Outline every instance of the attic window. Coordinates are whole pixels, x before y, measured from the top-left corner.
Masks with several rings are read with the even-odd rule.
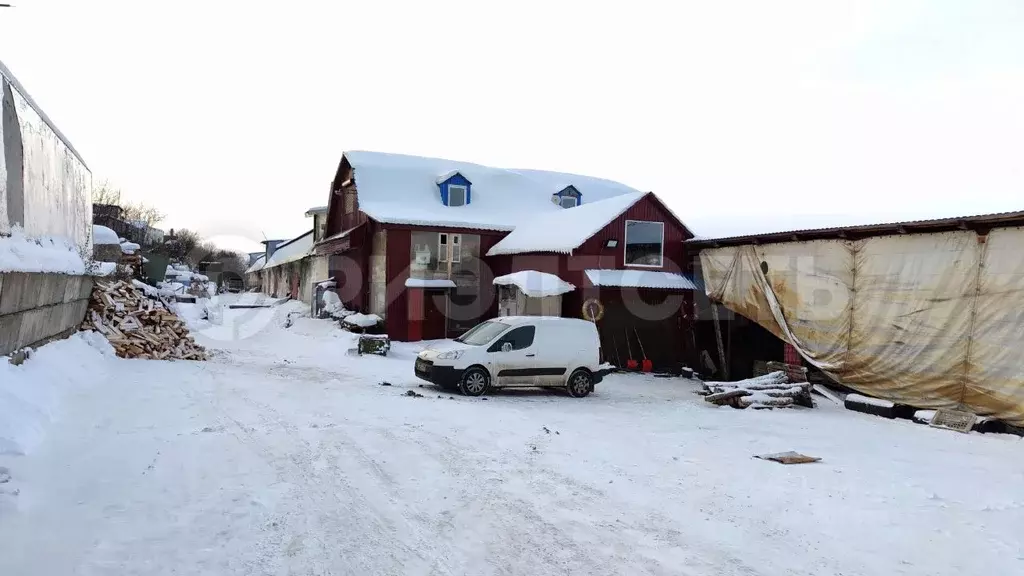
[[[462,206],[466,204],[467,187],[463,185],[448,184],[448,206]]]
[[[564,208],[571,208],[581,205],[582,195],[574,186],[570,185],[564,188],[552,196],[552,202]]]

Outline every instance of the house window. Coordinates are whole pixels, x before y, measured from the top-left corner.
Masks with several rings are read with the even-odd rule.
[[[355,202],[356,198],[355,194],[351,191],[344,191],[344,214],[351,214],[355,209]]]
[[[467,187],[463,185],[448,184],[448,206],[462,206],[466,204]]]
[[[628,266],[657,267],[663,267],[664,229],[664,223],[660,222],[627,220],[625,226],[624,257],[624,264]]]
[[[577,206],[577,202],[576,198],[569,196],[561,196],[559,202],[560,206],[564,208],[571,208]]]
[[[461,234],[440,233],[438,244],[439,248],[438,253],[438,258],[439,262],[451,262],[456,263],[461,262]]]

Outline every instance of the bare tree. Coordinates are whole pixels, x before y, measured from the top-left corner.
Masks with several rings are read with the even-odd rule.
[[[165,218],[165,214],[160,211],[156,208],[140,202],[132,202],[122,206],[124,213],[124,218],[130,222],[144,222],[148,227],[152,227]]]
[[[163,220],[166,215],[155,207],[142,202],[129,202],[124,199],[122,191],[114,187],[107,181],[103,181],[92,189],[92,203],[97,204],[118,205],[122,210],[124,220],[131,223],[142,222],[151,227]]]
[[[121,205],[122,199],[122,194],[120,190],[112,187],[107,181],[104,181],[92,189],[92,203],[96,204]]]

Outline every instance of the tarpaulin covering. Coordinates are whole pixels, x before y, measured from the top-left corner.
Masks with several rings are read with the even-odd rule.
[[[822,240],[703,249],[700,258],[708,297],[755,321],[795,347],[805,359],[841,383],[866,394],[923,408],[959,408],[1024,426],[1024,228],[998,228],[983,236],[973,231],[887,236],[856,240]]]

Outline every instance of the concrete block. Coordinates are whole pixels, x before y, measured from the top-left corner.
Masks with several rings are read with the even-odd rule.
[[[31,287],[37,294],[36,306],[45,306],[54,304],[58,304],[64,301],[65,291],[69,276],[61,274],[36,274],[31,276],[30,281]]]
[[[22,314],[8,314],[10,315],[0,316],[0,355],[6,355],[19,348],[19,337],[21,329]]]
[[[94,279],[89,276],[80,276],[80,283],[78,295],[79,299],[89,300],[94,284]]]
[[[49,317],[49,309],[45,308],[36,308],[19,313],[22,319],[18,336],[17,341],[19,347],[46,337],[46,327]]]
[[[63,297],[63,302],[70,302],[79,299],[79,295],[81,288],[81,284],[83,280],[83,276],[69,276],[65,285],[65,289]]]
[[[59,322],[60,326],[64,329],[76,328],[80,325],[84,318],[89,304],[88,300],[79,300],[66,303],[59,307],[62,313]]]
[[[0,294],[0,316],[23,311],[34,307],[37,295],[31,292],[30,287],[30,274],[22,273],[5,273],[3,290]]]

